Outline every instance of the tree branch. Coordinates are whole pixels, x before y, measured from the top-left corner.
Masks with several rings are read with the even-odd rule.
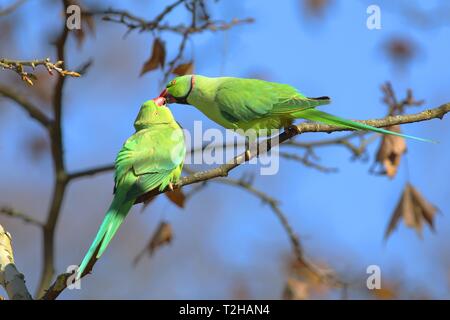
[[[286,216],[281,209],[277,200],[269,196],[268,194],[253,187],[251,183],[244,181],[243,179],[237,180],[229,178],[218,178],[213,181],[239,187],[254,195],[270,206],[271,209],[280,222],[290,240],[297,262],[308,270],[324,283],[325,283],[337,286],[341,286],[341,281],[336,278],[335,274],[319,267],[307,259],[304,255],[302,246],[299,238],[290,224]]]
[[[198,26],[186,25],[181,24],[177,25],[161,24],[162,20],[171,10],[166,12],[166,11],[170,6],[166,8],[164,15],[160,15],[153,20],[149,21],[134,15],[124,10],[117,10],[113,9],[85,12],[86,15],[104,15],[103,20],[125,25],[129,31],[138,30],[141,32],[146,31],[166,31],[176,33],[182,35],[188,33],[190,34],[201,33],[205,31],[210,31],[214,32],[227,30],[237,25],[249,23],[253,23],[254,19],[250,18],[240,19],[235,18],[228,22],[224,21],[216,21],[208,20]],[[178,4],[186,1],[182,0],[177,2]]]
[[[64,162],[64,153],[62,137],[62,117],[63,91],[66,77],[59,77],[55,85],[52,102],[54,115],[54,123],[50,130],[51,150],[54,167],[55,180],[52,198],[46,222],[43,231],[43,269],[36,294],[37,298],[44,294],[45,289],[49,286],[54,275],[54,239],[55,231],[59,216],[68,180]],[[56,42],[57,59],[61,61],[65,61],[65,45],[68,35],[68,30],[63,23],[61,34]],[[68,4],[64,1],[64,8]],[[64,68],[64,64],[60,67]]]
[[[84,170],[77,171],[72,173],[68,174],[68,179],[69,181],[75,179],[81,178],[94,175],[105,172],[111,171],[115,168],[114,164],[108,164],[110,165],[106,165],[93,168]]]
[[[265,153],[275,146],[280,144],[300,134],[311,132],[320,132],[327,133],[343,131],[351,131],[351,129],[321,124],[311,123],[302,123],[296,126],[296,130],[286,131],[275,137],[266,141],[259,143],[257,150],[261,151],[251,155],[248,160]],[[441,119],[450,111],[450,102],[437,108],[426,110],[422,112],[414,114],[391,116],[381,119],[358,121],[375,127],[386,127],[394,125],[420,122],[438,118]],[[242,153],[223,165],[213,169],[205,171],[201,171],[187,177],[183,177],[174,187],[178,188],[195,183],[219,177],[227,176],[229,172],[238,166],[246,162],[245,153]],[[152,191],[156,194],[163,193],[158,191]]]
[[[24,98],[18,93],[0,84],[0,95],[5,97],[17,103],[21,107],[28,113],[30,117],[36,120],[41,124],[48,129],[52,126],[52,120],[47,117],[40,109]]]
[[[31,300],[32,298],[25,284],[24,275],[19,272],[16,267],[14,260],[14,256],[12,247],[12,243],[11,235],[5,231],[2,225],[0,225],[0,285],[3,286],[11,300]]]
[[[29,67],[33,72],[37,66],[44,66],[47,70],[50,75],[53,75],[53,71],[55,71],[63,77],[65,76],[80,77],[79,73],[74,71],[70,71],[66,70],[63,65],[64,63],[61,59],[55,63],[51,62],[50,57],[45,59],[39,60],[38,59],[25,61],[18,60],[0,59],[0,67],[4,69],[8,69],[16,72],[22,79],[24,81],[30,85],[34,85],[32,80],[36,80],[38,78],[31,72],[25,71],[25,67]]]
[[[36,226],[43,227],[43,223],[34,218],[23,213],[12,208],[6,207],[1,207],[0,210],[0,214],[2,214],[11,217],[20,219],[27,223],[28,223],[32,224]]]

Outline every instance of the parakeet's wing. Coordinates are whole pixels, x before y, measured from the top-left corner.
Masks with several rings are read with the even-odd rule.
[[[171,173],[175,169],[184,161],[185,148],[181,128],[178,133],[174,133],[174,129],[162,129],[150,128],[148,129],[140,130],[128,139],[119,153],[116,160],[115,186],[117,189],[127,172],[131,170],[137,178],[133,185],[128,192],[127,198],[131,199],[151,190],[161,185],[165,185],[169,183]]]
[[[225,78],[217,89],[215,100],[219,106],[221,114],[229,121],[235,123],[241,121],[250,121],[272,115],[279,115],[288,114],[315,107],[325,102],[322,101],[306,98],[293,87],[288,85],[253,79]]]

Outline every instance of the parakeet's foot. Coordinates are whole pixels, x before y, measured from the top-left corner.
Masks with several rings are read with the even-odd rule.
[[[172,183],[171,182],[168,184],[168,188],[170,191],[174,191],[174,188]]]
[[[294,125],[290,125],[290,126],[284,128],[285,132],[291,135],[296,135],[301,133],[301,130],[297,127],[299,126]]]
[[[248,148],[245,152],[245,161],[249,161],[251,158],[251,153],[249,149]]]

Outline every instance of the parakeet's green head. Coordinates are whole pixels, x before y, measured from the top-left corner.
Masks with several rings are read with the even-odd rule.
[[[155,99],[146,101],[142,105],[134,124],[136,131],[146,127],[159,124],[169,124],[175,121],[170,109],[166,106],[164,98],[160,97]]]
[[[159,96],[166,98],[168,103],[176,102],[182,104],[187,104],[187,98],[192,90],[195,83],[195,79],[194,75],[186,75],[177,77],[172,80],[166,85],[166,89]]]

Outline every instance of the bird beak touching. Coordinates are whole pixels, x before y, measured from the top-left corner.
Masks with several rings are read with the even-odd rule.
[[[165,89],[160,93],[159,97],[161,98],[165,98],[167,102],[168,103],[172,103],[176,102],[176,100],[173,96],[168,93],[167,88]]]
[[[158,106],[164,106],[166,103],[166,98],[160,96],[155,99],[154,100],[155,104]]]

